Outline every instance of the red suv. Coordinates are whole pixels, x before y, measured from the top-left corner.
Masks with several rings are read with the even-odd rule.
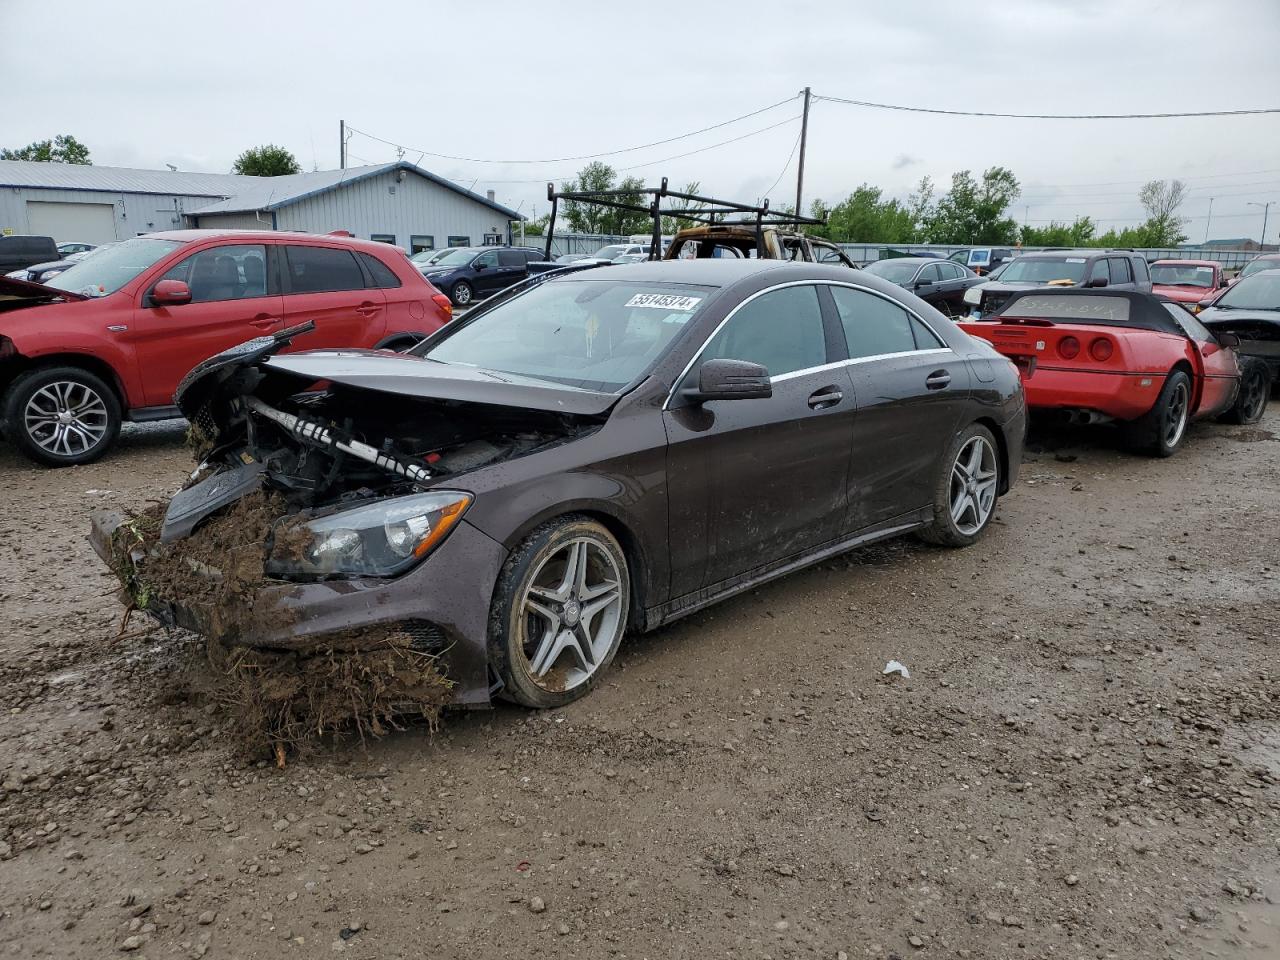
[[[37,462],[58,466],[88,463],[113,444],[123,419],[149,421],[180,416],[172,397],[181,378],[200,361],[240,343],[312,319],[316,330],[298,338],[294,348],[361,347],[403,348],[441,327],[451,316],[451,304],[396,247],[337,236],[239,231],[187,230],[151,234],[121,242],[71,267],[44,286],[0,278],[0,422],[7,438]]]

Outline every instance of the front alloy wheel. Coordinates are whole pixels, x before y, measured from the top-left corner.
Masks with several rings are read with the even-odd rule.
[[[501,632],[491,638],[495,659],[504,683],[504,695],[527,706],[548,707],[566,703],[584,694],[613,659],[626,628],[629,599],[629,585],[626,558],[614,537],[600,524],[585,519],[567,518],[540,527],[510,556],[499,582],[493,625]]]
[[[72,367],[53,367],[28,371],[16,378],[5,398],[3,416],[10,436],[27,455],[38,462],[53,466],[65,466],[89,463],[101,456],[114,440],[120,429],[121,411],[116,395],[99,377],[85,370]]]
[[[472,288],[466,281],[459,281],[453,286],[451,301],[457,306],[466,306],[470,304],[474,295]]]

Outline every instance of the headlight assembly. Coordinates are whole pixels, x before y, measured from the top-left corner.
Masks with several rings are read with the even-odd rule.
[[[400,574],[422,560],[449,535],[474,498],[468,493],[444,490],[384,500],[299,523],[291,523],[289,517],[277,522],[266,570],[269,576],[291,580],[319,580],[334,577],[388,577]]]

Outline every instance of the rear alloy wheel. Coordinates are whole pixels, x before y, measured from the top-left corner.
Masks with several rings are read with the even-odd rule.
[[[458,281],[452,289],[450,298],[455,306],[466,306],[470,304],[474,297],[474,292],[470,284],[465,281]]]
[[[509,558],[499,580],[491,623],[491,649],[504,686],[503,695],[523,705],[542,708],[560,706],[584,695],[612,661],[626,628],[630,600],[627,561],[617,541],[602,525],[584,518],[563,518],[538,528]]]
[[[1127,443],[1134,451],[1158,458],[1171,457],[1184,440],[1190,416],[1191,382],[1185,371],[1175,370],[1168,377],[1153,408],[1146,415],[1124,426]]]
[[[120,405],[113,391],[101,378],[83,369],[72,367],[52,367],[30,371],[16,378],[5,399],[3,411],[9,437],[33,460],[51,466],[67,466],[90,463],[101,456],[115,440],[121,425]]]
[[[935,488],[934,521],[919,534],[926,542],[947,546],[968,546],[979,538],[994,514],[999,492],[1000,460],[995,438],[987,428],[979,424],[973,424],[956,437],[942,462],[944,470]]]
[[[1264,361],[1254,357],[1241,357],[1240,362],[1240,386],[1234,403],[1220,418],[1223,422],[1244,425],[1256,423],[1260,421],[1266,409],[1271,390],[1271,378],[1269,369]]]

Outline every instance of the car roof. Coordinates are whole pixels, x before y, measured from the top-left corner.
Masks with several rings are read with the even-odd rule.
[[[615,264],[595,269],[567,272],[563,279],[616,280],[626,281],[683,283],[719,287],[726,287],[767,274],[769,283],[782,283],[792,280],[805,280],[853,283],[896,294],[902,293],[898,286],[872,274],[854,270],[844,265],[764,259],[732,258],[697,258],[650,261],[627,264]]]
[[[1215,267],[1219,264],[1214,261],[1170,258],[1156,260],[1152,262],[1151,266],[1164,265],[1198,266],[1205,267]]]
[[[1102,248],[1064,249],[1049,251],[1034,251],[1023,253],[1020,257],[1031,258],[1047,258],[1060,259],[1064,257],[1083,257],[1087,258],[1101,256],[1109,254],[1131,254],[1133,251],[1119,251]]]
[[[400,249],[386,243],[347,236],[294,231],[209,229],[185,229],[149,233],[133,239],[156,239],[188,243],[211,239],[242,240],[246,242],[260,242],[265,239],[276,238],[291,240],[320,240],[356,248],[367,251],[381,251],[385,253],[388,249]]]
[[[1140,291],[1112,289],[1072,288],[1050,288],[1017,291],[992,315],[993,319],[1000,320],[1006,317],[1015,318],[1019,316],[1017,306],[1022,300],[1050,298],[1057,299],[1080,298],[1087,301],[1103,298],[1109,299],[1122,298],[1130,301],[1130,320],[1124,323],[1093,319],[1103,325],[1115,325],[1147,329],[1182,337],[1186,336],[1162,305],[1175,302],[1164,296]]]

